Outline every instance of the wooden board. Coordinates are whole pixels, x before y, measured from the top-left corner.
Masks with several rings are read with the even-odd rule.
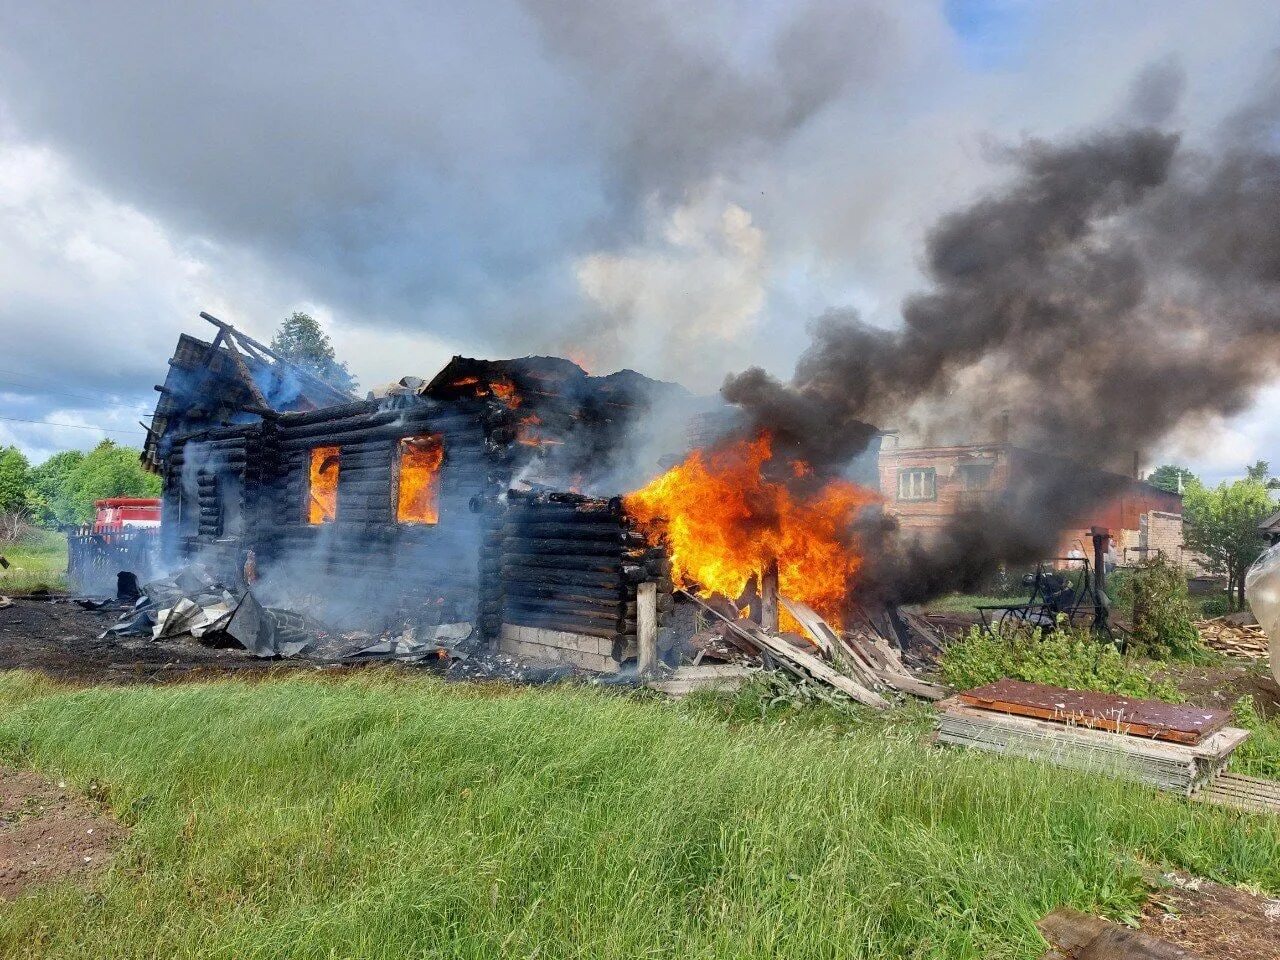
[[[1226,726],[1230,714],[1224,710],[1171,705],[1163,702],[1036,684],[1006,678],[992,684],[962,692],[958,696],[962,702],[980,709],[1067,723],[1131,735],[1186,744],[1194,744]]]

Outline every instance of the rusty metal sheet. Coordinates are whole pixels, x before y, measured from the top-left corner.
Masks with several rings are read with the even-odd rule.
[[[1118,695],[1076,690],[1006,679],[958,694],[959,699],[970,706],[1003,713],[1034,717],[1133,735],[1194,745],[1205,737],[1223,728],[1230,718],[1226,710],[1182,706]]]

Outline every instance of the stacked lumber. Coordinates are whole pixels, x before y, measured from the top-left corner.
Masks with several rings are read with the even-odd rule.
[[[1248,735],[1248,731],[1228,726],[1193,745],[1151,739],[1024,716],[1003,714],[966,705],[955,697],[939,702],[938,742],[1035,760],[1137,782],[1188,795],[1214,779],[1223,769],[1231,753]]]
[[[779,597],[782,604],[806,631],[810,643],[765,629],[759,624],[736,616],[737,611],[731,604],[713,603],[682,589],[681,594],[707,615],[720,622],[725,633],[741,650],[752,651],[767,663],[775,664],[800,679],[832,687],[859,703],[879,709],[890,706],[883,693],[893,690],[933,699],[943,696],[943,689],[920,680],[909,673],[895,649],[881,637],[834,630],[823,618],[805,604]]]
[[[1043,761],[1139,782],[1188,795],[1221,774],[1232,752],[1248,735],[1248,731],[1226,726],[1227,711],[1192,707],[1004,679],[963,693],[939,703],[938,742]]]
[[[1211,649],[1229,656],[1253,660],[1257,660],[1267,657],[1269,652],[1269,638],[1260,625],[1255,624],[1239,625],[1232,624],[1222,617],[1218,617],[1194,622],[1203,643]]]

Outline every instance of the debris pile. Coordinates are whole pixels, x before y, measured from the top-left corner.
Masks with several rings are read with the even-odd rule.
[[[123,609],[117,623],[102,633],[101,637],[149,636],[156,642],[190,638],[208,646],[239,647],[259,658],[305,657],[316,662],[363,662],[385,660],[412,662],[467,657],[474,632],[470,623],[453,623],[428,626],[406,623],[396,632],[379,636],[363,631],[338,632],[303,611],[264,605],[251,589],[233,589],[220,582],[204,567],[195,563],[165,577],[140,585],[131,573],[120,573],[116,598],[77,600],[88,609]]]
[[[805,635],[765,628],[761,623],[742,617],[747,611],[718,593],[704,599],[691,591],[678,591],[715,625],[696,634],[690,642],[696,651],[691,667],[696,670],[705,659],[753,663],[781,668],[799,679],[832,687],[858,703],[879,709],[890,706],[886,697],[892,690],[936,701],[946,694],[942,687],[919,679],[909,672],[897,648],[902,643],[892,613],[886,611],[881,617],[862,610],[849,630],[835,630],[807,604],[779,597],[780,604],[801,627]],[[910,626],[899,618],[902,631],[932,631],[922,622]],[[680,668],[668,680],[683,681]],[[939,646],[937,637],[930,635],[925,642]]]
[[[1228,656],[1251,660],[1261,660],[1269,655],[1269,638],[1259,624],[1235,624],[1223,616],[1194,622],[1202,643],[1211,649]]]

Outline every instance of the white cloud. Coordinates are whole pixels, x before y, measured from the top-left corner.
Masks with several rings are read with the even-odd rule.
[[[619,251],[594,252],[577,260],[574,270],[579,289],[592,309],[585,350],[607,366],[634,365],[660,376],[679,376],[695,365],[705,374],[709,367],[721,375],[742,359],[736,347],[745,342],[759,321],[766,299],[766,239],[747,211],[711,190],[663,215],[653,203],[644,241]]]

